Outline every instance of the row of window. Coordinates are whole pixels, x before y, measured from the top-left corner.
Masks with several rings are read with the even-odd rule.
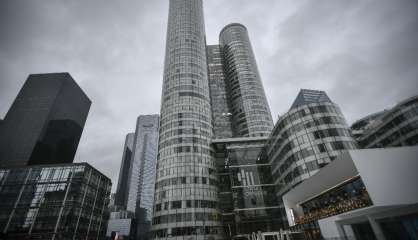
[[[174,189],[170,189],[166,190],[157,189],[155,194],[154,195],[154,200],[158,202],[159,201],[166,199],[179,198],[189,198],[192,196],[197,196],[210,199],[211,198],[216,198],[218,194],[216,188],[206,185],[199,185],[201,186],[183,187]]]
[[[171,186],[186,184],[208,184],[213,186],[217,186],[217,181],[213,179],[205,177],[193,177],[189,176],[187,177],[179,177],[162,180],[158,182],[155,184],[155,188],[160,188],[164,187]]]
[[[367,146],[389,132],[394,130],[395,129],[404,122],[417,116],[418,116],[418,108],[416,105],[415,107],[411,107],[405,112],[397,116],[390,121],[379,127],[376,127],[372,134],[369,133],[366,138],[362,139],[359,141],[360,145],[364,146],[365,147]],[[413,121],[408,128],[403,129],[401,134],[403,134],[409,130],[413,129],[417,129],[416,124],[415,125]],[[391,140],[391,136],[388,136],[386,141],[385,144],[390,144]],[[385,140],[382,139],[378,141],[385,141]],[[378,144],[379,143],[375,144],[377,146]],[[382,145],[385,146],[387,145]]]
[[[191,112],[182,112],[178,113],[174,113],[170,115],[166,114],[168,115],[163,119],[161,119],[161,125],[163,125],[168,122],[174,120],[191,118],[194,119],[201,119],[207,122],[209,121],[208,117],[205,115],[199,113]]]
[[[180,138],[175,138],[168,140],[160,142],[159,147],[161,149],[165,148],[165,147],[183,143],[186,144],[198,144],[207,145],[209,144],[208,140],[204,139],[205,138],[191,137],[178,137]]]
[[[207,235],[214,235],[221,234],[222,232],[222,228],[220,227],[207,226],[203,227],[193,226],[195,227],[182,227],[172,228],[171,230],[171,234],[168,234],[169,229],[161,229],[153,231],[151,233],[152,238],[162,238],[173,237],[182,236]]]
[[[216,201],[202,200],[187,200],[183,201],[179,200],[177,201],[165,202],[164,204],[158,203],[160,204],[156,204],[154,210],[155,212],[159,212],[163,210],[175,209],[188,208],[204,208],[217,209],[218,205]]]
[[[313,155],[327,152],[353,149],[357,148],[354,142],[344,141],[332,141],[334,142],[322,143],[318,144],[312,148],[312,147],[305,148],[301,150],[291,154],[280,166],[279,169],[280,174],[284,173],[291,165],[302,159],[308,158],[309,156],[313,156]],[[272,165],[274,170],[275,168],[280,161],[277,163]]]
[[[272,135],[272,138],[276,138],[279,134],[281,130],[285,128],[289,125],[298,120],[303,118],[308,115],[322,113],[332,113],[337,114],[342,116],[341,112],[337,106],[335,105],[331,105],[331,103],[330,103],[325,105],[326,104],[315,106],[313,106],[309,105],[301,107],[301,109],[292,113],[285,114],[279,121],[279,122],[277,126]]]
[[[308,138],[308,142],[313,142],[315,140],[330,137],[349,137],[350,133],[346,129],[338,128],[332,128],[328,129],[318,130],[311,133],[305,134]],[[280,149],[281,146],[277,143],[276,147],[279,148],[279,152],[274,159],[272,163],[273,168],[277,165],[284,156],[293,149],[301,145],[295,141],[290,141]],[[276,153],[271,151],[270,155],[270,159]],[[303,138],[302,136],[302,140],[302,141],[306,141]]]

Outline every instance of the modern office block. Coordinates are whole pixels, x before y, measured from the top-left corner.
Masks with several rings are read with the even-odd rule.
[[[379,148],[386,147],[407,146],[418,145],[418,95],[405,100],[388,110],[386,110],[370,115],[355,122],[351,128],[354,136],[355,136],[358,143],[361,148]]]
[[[210,151],[210,141],[212,137],[212,118],[209,88],[206,52],[206,43],[202,0],[172,0],[169,4],[169,14],[163,84],[163,89],[161,111],[161,122],[159,144],[158,170],[154,203],[154,219],[152,229],[154,238],[175,239],[181,237],[200,239],[208,238],[215,239],[222,239],[222,233],[221,222],[213,216],[219,215],[219,211],[215,208],[210,208],[206,205],[190,205],[191,202],[217,202],[217,187],[208,183],[216,180],[216,176],[208,173],[214,171],[214,166]]]
[[[111,180],[86,163],[74,163],[72,164],[60,164],[31,166],[0,169],[0,231],[4,234],[6,239],[54,239],[58,240],[89,239],[101,239],[105,237],[108,215],[107,208],[111,187]]]
[[[128,197],[129,193],[129,184],[130,169],[132,162],[133,151],[134,151],[133,147],[134,143],[135,133],[130,133],[126,135],[121,164],[119,173],[118,182],[117,188],[115,196],[115,205],[119,206],[125,210],[127,206]]]
[[[234,131],[236,137],[255,136],[268,136],[273,128],[273,122],[256,62],[246,27],[241,24],[235,23],[228,25],[222,29],[219,39],[221,51],[222,51],[225,74],[233,122]]]
[[[331,100],[328,96],[324,91],[313,90],[307,89],[301,89],[299,93],[293,103],[291,107],[291,109],[292,109],[312,103],[318,103],[331,102]]]
[[[50,73],[46,74],[31,74],[28,78],[6,115],[0,133],[0,167],[22,166],[40,164],[65,163],[69,163],[73,162],[76,151],[90,107],[91,102],[82,90],[68,73]]]
[[[264,232],[276,232],[284,227],[282,221],[285,216],[281,216],[282,213],[279,204],[275,191],[275,186],[271,174],[271,166],[264,152],[268,137],[247,137],[243,138],[218,139],[211,141],[216,159],[216,168],[218,177],[219,199],[219,207],[221,210],[221,217],[226,235],[228,239],[250,239],[253,233]]]
[[[416,185],[418,178],[416,171],[418,164],[417,160],[418,152],[418,147],[401,147],[382,149],[373,149],[351,150],[337,157],[337,159],[322,169],[314,176],[306,180],[284,195],[283,198],[289,223],[293,230],[305,232],[307,239],[375,239],[379,240],[390,239],[413,239],[417,238],[418,202],[418,189]]]
[[[137,239],[148,239],[149,229],[151,224],[152,216],[154,189],[157,159],[158,137],[159,121],[159,115],[142,115],[138,117],[137,121],[135,134],[133,138],[132,153],[128,174],[123,173],[122,182],[127,182],[127,187],[125,190],[127,194],[126,205],[126,210],[135,213],[135,217],[137,226]],[[128,135],[126,145],[129,147],[131,139],[131,135]]]
[[[276,186],[276,193],[279,201],[283,195],[301,182],[316,174],[320,169],[333,160],[339,155],[347,150],[356,148],[355,140],[351,136],[350,132],[345,119],[338,106],[329,99],[325,92],[312,90],[301,90],[293,104],[290,110],[279,118],[269,138],[266,148],[267,159],[271,165],[273,181]],[[283,203],[280,201],[281,211],[281,215],[285,216]],[[282,222],[286,223],[286,219],[283,217]]]
[[[225,79],[222,60],[222,53],[219,45],[208,45],[207,48],[207,54],[208,74],[212,112],[213,130],[214,134],[213,138],[217,139],[220,138],[230,138],[233,136],[231,119],[232,121],[232,115],[229,104],[228,97],[227,89]]]
[[[310,97],[313,91],[302,90],[289,111],[280,117],[273,130],[268,143],[267,150],[267,154],[271,164],[273,177],[279,188],[277,193],[279,197],[304,180],[309,178],[319,171],[319,169],[333,160],[339,155],[347,150],[356,148],[355,140],[351,136],[349,129],[340,108],[327,97],[325,92],[321,91],[316,91],[317,101],[312,101]],[[309,96],[300,96],[302,95],[309,93]]]

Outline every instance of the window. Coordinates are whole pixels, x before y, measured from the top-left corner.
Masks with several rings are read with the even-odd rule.
[[[171,204],[171,209],[178,209],[182,207],[182,201],[172,201]]]
[[[161,210],[161,204],[157,204],[155,207],[156,212],[162,211]]]

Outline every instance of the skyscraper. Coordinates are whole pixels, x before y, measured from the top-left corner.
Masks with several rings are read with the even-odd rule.
[[[137,239],[141,240],[148,239],[148,234],[151,223],[156,168],[158,141],[159,115],[142,115],[138,117],[133,145],[133,150],[128,178],[128,196],[126,209],[131,212],[134,212],[137,224]]]
[[[206,204],[207,202],[216,203],[218,199],[217,194],[216,179],[213,160],[210,153],[210,141],[212,137],[212,124],[206,53],[205,31],[204,22],[202,0],[171,0],[169,4],[169,19],[168,23],[162,99],[158,167],[155,197],[153,228],[152,228],[154,237],[177,237],[191,235],[197,238],[211,237],[217,239],[221,238],[221,224],[218,218],[218,211],[215,204]],[[204,200],[205,204],[201,204]]]
[[[68,73],[50,73],[46,74],[31,74],[20,91],[8,112],[2,124],[2,129],[0,137],[0,167],[6,167],[56,163],[69,163],[73,162],[76,151],[90,107],[91,101]]]
[[[124,208],[122,209],[126,209],[127,205],[127,201],[129,192],[129,176],[130,168],[132,161],[133,149],[135,133],[130,133],[126,135],[124,147],[119,175],[116,193],[115,196],[115,205]]]
[[[228,98],[225,75],[224,74],[224,67],[222,59],[222,53],[219,45],[208,45],[207,48],[207,54],[208,74],[212,112],[213,130],[214,135],[213,138],[229,138],[233,136],[231,118],[232,120],[232,115]]]
[[[233,23],[224,27],[221,32],[219,39],[221,52],[222,51],[225,76],[232,116],[235,136],[245,137],[248,136],[268,136],[273,128],[273,122],[256,62],[246,27],[238,23]]]

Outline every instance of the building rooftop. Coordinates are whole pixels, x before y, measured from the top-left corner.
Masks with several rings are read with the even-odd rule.
[[[305,89],[301,89],[298,95],[292,105],[290,109],[293,109],[303,105],[306,105],[312,103],[331,102],[332,102],[328,96],[324,91],[314,90]]]

